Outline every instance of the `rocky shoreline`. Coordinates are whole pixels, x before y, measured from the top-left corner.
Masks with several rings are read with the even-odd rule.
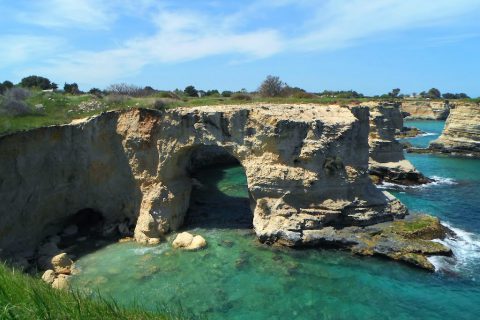
[[[155,245],[182,226],[189,203],[193,181],[190,173],[212,155],[214,159],[235,159],[245,168],[255,233],[261,242],[295,247],[326,243],[326,236],[341,242],[351,242],[349,230],[365,239],[363,243],[379,241],[377,247],[362,251],[360,243],[350,245],[353,251],[382,255],[380,248],[391,246],[383,255],[429,269],[428,264],[418,262],[430,254],[445,254],[448,248],[437,246],[409,251],[411,243],[401,240],[381,240],[397,238],[398,233],[388,233],[378,225],[404,219],[408,212],[405,206],[391,195],[376,188],[369,178],[374,174],[383,181],[422,183],[423,176],[403,157],[402,147],[395,139],[395,130],[404,126],[398,105],[378,104],[350,107],[331,105],[251,105],[180,108],[164,112],[141,109],[109,112],[67,125],[42,128],[1,137],[0,144],[3,181],[0,185],[0,202],[8,204],[0,209],[0,255],[26,261],[43,261],[55,278],[65,278],[53,267],[52,258],[64,253],[75,259],[68,250],[60,252],[52,245],[66,239],[54,238],[74,224],[79,230],[100,221],[98,232],[103,236],[107,230],[147,245]],[[377,232],[362,232],[373,226],[377,226]]]

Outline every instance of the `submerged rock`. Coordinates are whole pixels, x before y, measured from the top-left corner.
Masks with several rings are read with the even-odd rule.
[[[179,234],[178,234],[172,244],[173,248],[178,249],[178,248],[188,250],[198,250],[203,248],[207,245],[206,241],[203,237],[199,235],[195,235],[195,236],[187,232],[183,232]]]

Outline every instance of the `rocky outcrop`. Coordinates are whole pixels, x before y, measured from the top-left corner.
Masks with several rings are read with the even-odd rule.
[[[431,181],[415,169],[415,168],[409,161],[405,159],[403,152],[403,146],[396,139],[396,134],[403,129],[403,117],[400,109],[400,105],[396,103],[369,103],[370,113],[370,126],[369,143],[370,147],[369,154],[369,171],[372,178],[376,183],[389,182],[405,185],[413,185],[427,183]]]
[[[480,104],[464,104],[456,106],[452,109],[448,118],[441,136],[430,144],[429,149],[435,152],[447,153],[455,155],[460,155],[476,157],[480,157]]]
[[[140,109],[107,113],[68,125],[47,127],[0,137],[0,247],[3,255],[21,251],[30,252],[47,236],[57,234],[71,223],[71,219],[81,212],[97,212],[102,213],[105,225],[118,225],[127,222],[135,228],[134,236],[137,241],[146,244],[159,242],[166,234],[182,225],[188,208],[192,182],[190,175],[196,166],[195,159],[208,159],[208,153],[214,151],[216,158],[220,149],[241,164],[246,172],[255,231],[261,242],[298,246],[311,244],[311,233],[327,228],[340,229],[351,226],[363,227],[404,217],[407,210],[399,201],[376,188],[369,179],[368,169],[369,149],[369,109],[365,107],[351,107],[308,105],[241,105],[174,109],[164,112]],[[385,154],[379,146],[375,155]],[[384,132],[380,125],[376,132]]]
[[[448,101],[440,101],[418,100],[404,100],[401,105],[401,109],[403,113],[408,119],[431,120],[443,120],[447,119],[450,111],[451,105]]]
[[[182,249],[194,251],[197,250],[204,248],[207,244],[205,239],[201,236],[199,235],[195,235],[195,236],[187,232],[183,232],[179,234],[178,234],[172,244],[173,248],[178,249]]]

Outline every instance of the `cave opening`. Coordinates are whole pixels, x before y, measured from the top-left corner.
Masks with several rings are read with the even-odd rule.
[[[253,229],[253,216],[245,171],[240,162],[224,148],[217,146],[201,146],[196,148],[191,152],[189,162],[187,166],[187,173],[192,180],[192,192],[183,227],[188,229],[199,228],[210,229],[214,228],[231,229]]]

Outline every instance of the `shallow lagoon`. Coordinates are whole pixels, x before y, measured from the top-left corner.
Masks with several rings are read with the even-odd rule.
[[[248,205],[245,176],[241,167],[218,167],[204,171],[197,177],[205,186],[195,193],[199,207],[188,221],[187,229],[204,236],[208,242],[208,249],[197,252],[173,251],[167,242],[156,247],[146,248],[134,243],[113,244],[81,258],[77,264],[83,272],[73,278],[73,287],[81,289],[87,288],[93,292],[98,289],[103,295],[110,296],[127,305],[135,301],[153,309],[159,304],[180,304],[184,308],[212,319],[407,319],[415,318],[428,319],[452,318],[459,319],[477,319],[480,312],[480,287],[477,275],[480,270],[480,249],[477,235],[480,231],[480,160],[458,159],[429,155],[408,154],[408,158],[426,175],[441,178],[440,182],[426,187],[391,191],[414,211],[426,212],[440,217],[452,226],[461,229],[462,241],[453,242],[459,262],[452,265],[447,261],[436,261],[436,265],[446,271],[430,273],[382,259],[357,257],[345,252],[329,250],[296,250],[269,247],[259,244],[248,225],[251,215]],[[414,122],[420,129],[437,134],[442,130],[443,122]],[[420,138],[431,140],[436,134],[409,140],[413,143]],[[222,223],[210,223],[216,220]]]

